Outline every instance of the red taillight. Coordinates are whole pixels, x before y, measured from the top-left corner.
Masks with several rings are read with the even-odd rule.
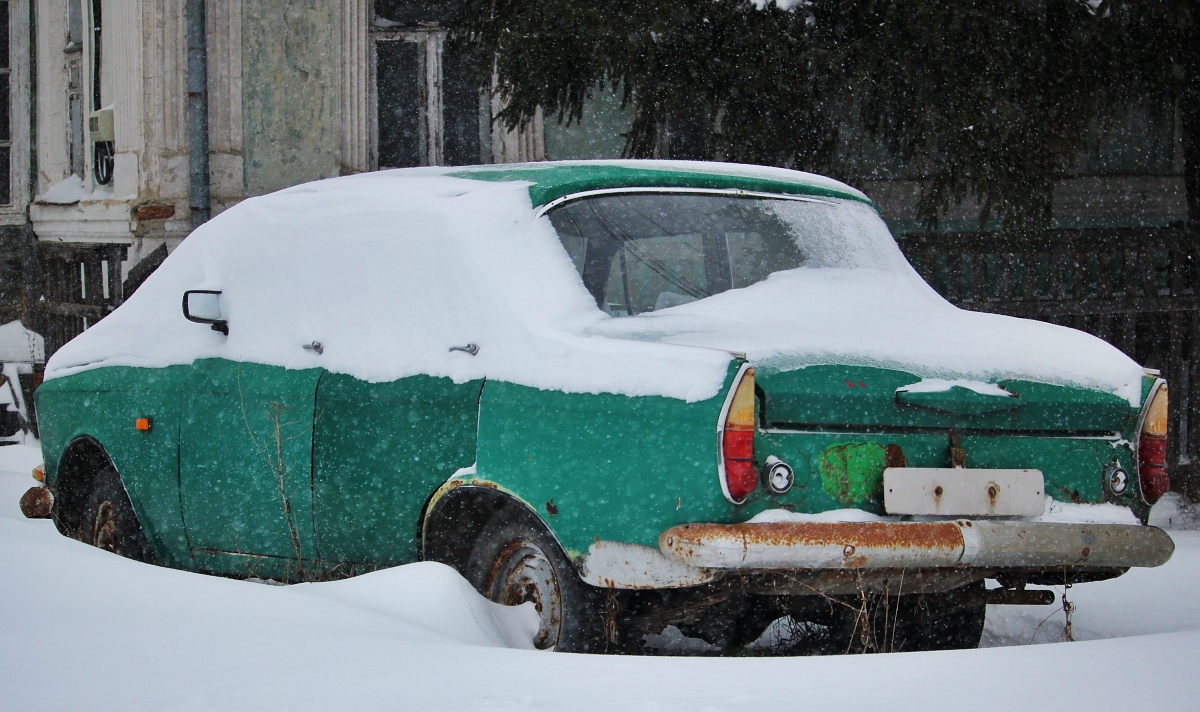
[[[754,370],[744,366],[738,376],[738,380],[722,414],[723,418],[719,428],[720,435],[721,481],[724,493],[729,500],[736,504],[742,503],[756,487],[759,479],[754,462],[754,440],[756,424],[754,393]]]
[[[726,482],[730,497],[737,501],[744,500],[756,487],[758,480],[758,474],[754,464],[754,431],[726,430],[723,437],[724,451],[724,462]]]
[[[1166,459],[1167,443],[1166,438],[1143,436],[1139,443],[1139,475],[1143,497],[1147,503],[1153,504],[1166,494],[1170,487],[1170,481],[1166,471]]]
[[[1170,480],[1166,471],[1167,459],[1167,423],[1168,403],[1167,388],[1164,383],[1154,393],[1147,409],[1138,441],[1138,473],[1142,497],[1149,504],[1154,504],[1170,489]]]

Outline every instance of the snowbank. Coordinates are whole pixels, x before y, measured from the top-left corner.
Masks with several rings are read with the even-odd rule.
[[[1047,496],[1045,511],[1041,516],[1023,519],[1033,522],[1110,524],[1139,525],[1140,521],[1129,508],[1110,503],[1087,504],[1057,501]]]
[[[636,710],[648,712],[886,709],[898,712],[942,710],[1193,710],[1200,695],[1200,679],[1192,670],[1200,652],[1200,605],[1192,593],[1200,584],[1200,534],[1176,533],[1176,558],[1160,569],[1134,570],[1120,579],[1071,588],[1076,636],[1091,642],[1028,647],[1028,642],[1060,641],[1064,620],[1049,607],[989,607],[986,643],[1019,646],[970,651],[814,658],[665,658],[570,655],[506,648],[534,624],[524,609],[504,609],[482,600],[447,568],[416,564],[337,583],[276,587],[186,573],[134,563],[59,536],[49,521],[22,519],[15,500],[32,481],[26,468],[36,449],[14,446],[0,448],[0,647],[0,708],[18,710],[162,710],[168,712],[354,710]],[[1096,685],[1097,671],[1113,670],[1114,660],[1133,672]]]
[[[0,362],[16,362],[41,363],[44,359],[44,340],[42,336],[28,329],[19,320],[0,325]]]
[[[194,232],[123,306],[56,353],[48,364],[47,379],[102,365],[164,366],[212,356],[296,368],[321,367],[378,383],[422,373],[461,381],[486,377],[545,389],[664,396],[692,401],[713,397],[724,382],[731,352],[745,352],[756,364],[787,369],[822,363],[849,363],[901,368],[925,378],[990,380],[1016,378],[1086,386],[1120,394],[1137,404],[1142,370],[1112,346],[1081,332],[1043,323],[958,310],[931,290],[904,260],[882,223],[868,207],[854,203],[881,233],[875,269],[804,268],[777,273],[755,285],[640,317],[610,318],[597,309],[546,217],[536,218],[525,182],[476,180],[446,176],[446,169],[404,169],[315,182],[240,203]],[[228,338],[183,318],[179,300],[186,289],[217,289],[231,331]],[[780,169],[671,162],[635,162],[641,168],[708,170],[812,182],[812,177]],[[450,349],[468,344],[479,345],[478,356]],[[323,354],[302,348],[315,340],[323,345]]]

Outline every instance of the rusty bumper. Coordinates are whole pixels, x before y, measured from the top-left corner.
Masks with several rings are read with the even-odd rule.
[[[1046,569],[1059,567],[1118,568],[1160,566],[1170,559],[1175,548],[1172,539],[1157,527],[1133,525],[1042,523],[993,520],[959,520],[932,522],[882,522],[848,523],[804,522],[736,524],[685,524],[670,528],[660,535],[660,551],[673,561],[705,569],[775,570],[782,569],[932,569],[949,567]]]

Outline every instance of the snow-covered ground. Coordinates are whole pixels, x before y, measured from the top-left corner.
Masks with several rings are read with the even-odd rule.
[[[529,610],[501,608],[482,599],[451,569],[432,563],[411,565],[339,582],[277,587],[185,573],[133,563],[59,536],[50,522],[24,520],[16,506],[40,453],[26,445],[0,449],[0,710],[491,710],[931,710],[1072,710],[1200,710],[1200,595],[1200,532],[1172,531],[1179,548],[1171,562],[1160,569],[1135,570],[1121,579],[1071,588],[1075,642],[1039,645],[1063,640],[1063,615],[1042,607],[991,607],[981,650],[860,656],[720,659],[565,655],[527,650],[534,621]],[[1169,503],[1154,515],[1165,523],[1194,525],[1190,512]]]

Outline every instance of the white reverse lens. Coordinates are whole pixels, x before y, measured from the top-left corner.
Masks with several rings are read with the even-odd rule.
[[[1106,485],[1108,490],[1115,495],[1120,495],[1124,493],[1128,486],[1129,478],[1127,472],[1122,468],[1117,466],[1110,469],[1106,478]]]
[[[792,485],[794,480],[793,470],[787,464],[772,457],[766,465],[764,476],[765,484],[769,491],[775,494],[782,494],[788,491]]]

